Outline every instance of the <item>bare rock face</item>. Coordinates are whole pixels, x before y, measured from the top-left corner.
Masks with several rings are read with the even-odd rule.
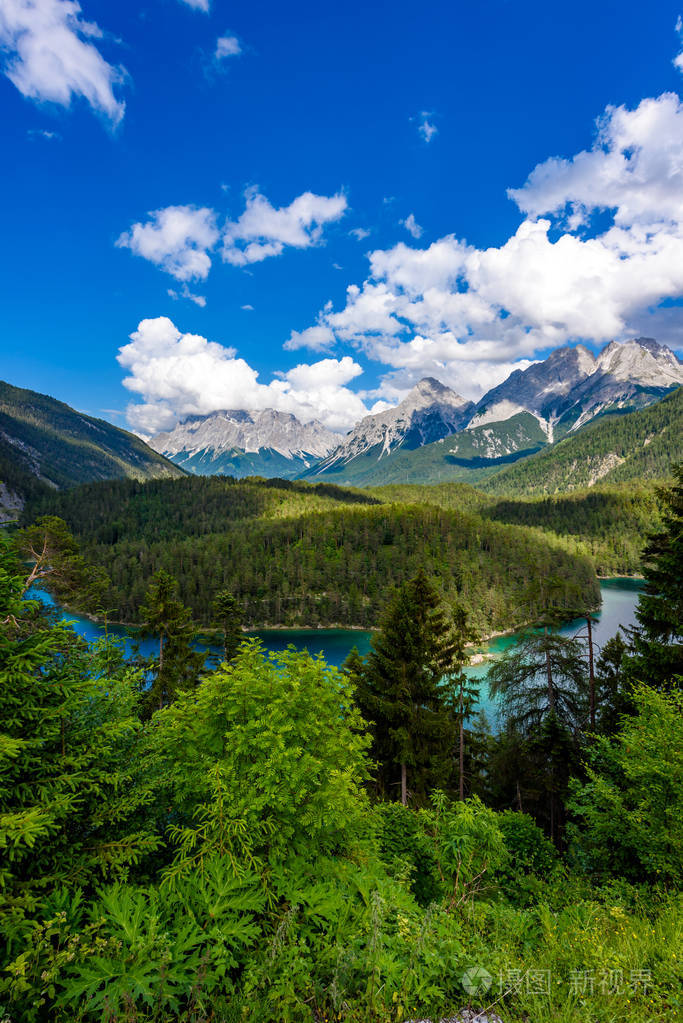
[[[255,412],[236,410],[219,411],[203,416],[193,417],[175,426],[173,430],[158,434],[149,441],[150,446],[183,467],[199,474],[226,473],[238,476],[255,474],[293,476],[325,456],[338,444],[340,437],[315,421],[303,424],[293,414],[268,409]]]
[[[486,394],[477,405],[468,427],[503,421],[524,410],[534,415],[552,443],[557,425],[563,433],[577,429],[600,413],[641,408],[664,396],[667,391],[683,384],[683,365],[669,348],[649,338],[639,338],[622,343],[612,341],[596,357],[582,345],[557,349],[545,360],[522,371],[515,371],[505,382]]]
[[[316,457],[324,457],[339,442],[339,435],[333,433],[315,421],[303,424],[293,414],[268,409],[258,412],[238,411],[218,411],[205,416],[191,418],[179,424],[170,432],[157,434],[149,443],[156,450],[171,456],[183,451],[194,452],[209,450],[217,453],[237,449],[247,452],[257,452],[263,449],[273,450],[289,459],[304,453]]]
[[[396,407],[364,417],[320,466],[321,471],[340,466],[361,455],[371,453],[379,460],[398,448],[413,449],[443,438],[456,432],[464,426],[474,406],[454,391],[433,378],[423,378]]]

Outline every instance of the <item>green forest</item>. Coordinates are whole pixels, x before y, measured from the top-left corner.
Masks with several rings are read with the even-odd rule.
[[[240,604],[244,625],[345,625],[373,628],[391,591],[423,568],[436,582],[443,600],[465,605],[479,634],[487,635],[532,621],[550,603],[562,612],[594,608],[599,600],[594,564],[582,549],[555,536],[485,517],[468,507],[383,500],[374,493],[344,490],[333,485],[190,476],[179,481],[112,481],[86,485],[30,504],[24,519],[49,514],[62,517],[76,536],[87,558],[106,573],[112,583],[100,600],[123,621],[136,623],[149,581],[161,568],[178,580],[180,597],[200,623],[210,625],[212,603],[217,593],[227,589]]]
[[[489,493],[506,495],[553,494],[590,486],[596,482],[615,483],[667,477],[670,467],[683,459],[683,388],[678,388],[660,401],[641,410],[621,415],[615,414],[598,417],[577,432],[529,458],[509,466],[482,482],[481,487]]]
[[[52,489],[72,486],[89,480],[132,477],[138,479],[162,477],[175,478],[182,476],[184,471],[147,446],[140,438],[105,421],[75,411],[65,404],[50,397],[0,381],[0,480],[16,493],[30,499],[42,494],[49,494]]]
[[[642,537],[661,523],[661,504],[658,493],[663,481],[644,481],[616,484],[597,484],[592,487],[544,497],[516,498],[497,498],[465,484],[447,483],[430,486],[394,486],[377,488],[366,492],[388,501],[426,503],[449,509],[465,508],[487,519],[526,526],[560,542],[566,550],[591,557],[600,576],[619,575],[640,575],[641,569]]]
[[[59,508],[72,524],[49,514],[0,539],[0,917],[0,1019],[26,1021],[140,1023],[406,1023],[479,1013],[504,1023],[670,1023],[683,1011],[683,696],[683,467],[658,497],[658,518],[640,557],[644,581],[634,630],[611,638],[600,651],[554,630],[570,600],[592,597],[593,566],[542,535],[577,531],[593,514],[590,500],[497,507],[496,516],[530,518],[534,527],[484,517],[475,491],[466,510],[302,487],[211,480],[93,485]],[[380,571],[399,563],[391,549],[416,550],[380,597],[372,648],[366,658],[353,651],[341,670],[294,649],[270,655],[254,640],[240,641],[242,602],[227,586],[214,596],[211,615],[224,634],[225,660],[212,669],[191,645],[197,626],[174,577],[155,564],[136,608],[145,628],[159,640],[158,657],[126,659],[121,642],[106,638],[90,646],[31,595],[34,584],[50,587],[61,601],[95,604],[108,584],[96,554],[108,545],[129,553],[177,548],[188,561],[206,539],[234,535],[268,545],[281,534],[296,544],[298,565],[313,574],[338,531],[368,552],[390,549]],[[494,732],[478,709],[478,689],[463,672],[468,644],[491,609],[471,606],[483,593],[467,583],[474,570],[488,573],[489,593],[535,582],[524,612],[534,627],[489,667],[488,686],[499,702],[501,721]],[[502,585],[502,565],[523,576]],[[172,487],[197,500],[168,501]]]

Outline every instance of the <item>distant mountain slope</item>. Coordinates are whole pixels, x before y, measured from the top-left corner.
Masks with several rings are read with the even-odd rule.
[[[255,475],[295,479],[337,446],[340,438],[317,422],[302,423],[292,414],[268,409],[257,412],[234,410],[218,411],[205,416],[193,417],[175,426],[173,430],[158,434],[150,440],[150,446],[195,475],[229,475],[239,478]]]
[[[599,484],[567,494],[504,498],[487,494],[464,483],[444,483],[430,486],[418,485],[393,485],[374,488],[366,492],[382,501],[398,503],[429,504],[445,509],[473,512],[485,519],[523,526],[538,531],[542,537],[552,537],[569,550],[586,554],[593,560],[598,574],[603,576],[636,575],[642,572],[642,553],[645,536],[660,528],[662,510],[655,482],[628,481],[624,483]]]
[[[5,487],[5,507],[9,505],[8,496],[15,495],[22,501],[49,488],[65,488],[88,481],[121,478],[147,479],[183,476],[184,472],[147,446],[141,439],[102,420],[77,412],[64,403],[45,395],[0,382],[0,481]]]
[[[374,462],[384,461],[400,451],[413,450],[454,433],[465,425],[474,408],[473,404],[433,378],[425,378],[418,383],[396,407],[364,417],[331,453],[303,476],[313,479],[323,476],[358,481],[366,478],[368,468]]]
[[[425,379],[394,409],[364,418],[333,452],[302,476],[313,479],[320,477],[361,486],[414,482],[430,483],[449,480],[477,482],[496,473],[503,464],[519,460],[577,430],[600,415],[634,411],[658,401],[683,383],[683,365],[670,349],[647,337],[621,343],[611,342],[597,356],[581,345],[556,349],[545,360],[511,374],[506,381],[491,390],[474,406],[432,378]]]
[[[498,471],[502,466],[539,450],[547,444],[547,438],[535,417],[528,413],[521,413],[508,420],[461,431],[413,450],[398,449],[390,457],[378,460],[372,451],[359,455],[346,464],[339,464],[325,471],[321,478],[341,484],[367,487],[399,483],[418,483],[427,484],[450,481],[463,481],[477,483]],[[315,469],[309,476],[316,479]]]
[[[679,388],[658,402],[636,412],[599,418],[576,433],[519,463],[506,468],[481,483],[482,489],[491,494],[513,495],[553,494],[590,486],[598,481],[609,483],[641,479],[655,479],[667,476],[674,464],[683,460],[683,388]]]
[[[556,349],[543,362],[535,364],[523,371],[516,371],[503,383],[486,394],[480,401],[469,427],[505,420],[515,413],[527,410],[536,417],[551,442],[584,425],[598,415],[613,411],[634,411],[658,400],[671,390],[683,384],[683,365],[671,350],[650,338],[639,338],[622,343],[612,342],[596,356],[581,345]]]

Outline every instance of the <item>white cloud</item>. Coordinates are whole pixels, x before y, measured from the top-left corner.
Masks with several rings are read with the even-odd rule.
[[[679,14],[676,23],[675,29],[680,41],[678,42],[683,43],[683,20]],[[674,65],[680,70],[683,71],[683,52],[680,52],[673,60]]]
[[[371,234],[370,230],[361,227],[357,227],[349,230],[349,235],[353,236],[359,241],[366,239]]]
[[[419,239],[423,233],[423,229],[416,221],[414,214],[410,213],[407,218],[401,221],[400,224],[411,234],[414,239]]]
[[[324,224],[339,220],[345,213],[347,206],[346,197],[341,193],[328,197],[305,192],[286,207],[274,208],[268,200],[255,189],[246,192],[246,208],[237,221],[227,223],[224,232],[223,259],[236,266],[242,266],[281,254],[285,247],[306,248],[320,243]]]
[[[218,409],[256,410],[272,408],[293,413],[302,421],[319,420],[332,430],[341,431],[348,429],[368,411],[360,398],[346,386],[363,372],[361,368],[349,355],[339,359],[328,358],[312,364],[301,364],[265,384],[258,383],[258,374],[234,349],[209,341],[200,335],[184,334],[166,316],[141,321],[128,344],[121,348],[117,357],[120,364],[128,373],[123,382],[125,387],[143,399],[128,406],[127,415],[131,427],[146,436],[171,427],[179,420],[189,415],[205,414]]]
[[[254,311],[254,306],[250,304],[245,304],[240,307],[240,308],[245,311]]]
[[[136,223],[118,238],[116,245],[127,248],[153,263],[180,281],[205,280],[212,264],[208,253],[216,244],[219,238],[215,214],[211,209],[191,206],[170,206],[150,213],[147,223]]]
[[[238,38],[232,35],[225,35],[217,39],[215,54],[215,60],[221,61],[227,58],[240,55],[242,51]]]
[[[553,158],[535,167],[523,187],[509,191],[524,217],[513,235],[501,246],[479,250],[449,234],[424,249],[402,244],[369,253],[369,273],[362,285],[349,285],[343,308],[324,307],[314,329],[329,328],[338,340],[349,343],[388,369],[376,397],[394,399],[423,375],[434,375],[466,396],[476,397],[507,376],[513,368],[524,368],[544,349],[581,340],[603,342],[614,337],[635,336],[648,323],[664,325],[671,336],[672,315],[657,307],[665,300],[683,298],[683,106],[676,95],[668,94],[642,101],[634,110],[610,106],[600,119],[594,147],[569,159]]]
[[[167,293],[173,300],[186,299],[191,301],[202,308],[206,306],[206,299],[204,296],[196,294],[191,291],[185,283],[180,291],[173,289],[168,289]]]
[[[179,1],[192,8],[203,12],[208,13],[210,9],[210,0],[181,0]]]
[[[103,33],[97,25],[81,18],[82,8],[76,0],[3,0],[0,4],[0,48],[7,54],[2,71],[25,97],[42,102],[50,102],[69,107],[73,96],[84,98],[95,111],[104,115],[115,125],[124,117],[125,104],[114,95],[114,87],[124,79],[123,71],[107,63],[91,40],[102,39]]]
[[[418,121],[418,131],[426,144],[429,144],[438,132],[438,127],[430,119],[433,115],[427,111],[423,111],[419,114]]]
[[[289,339],[285,342],[283,346],[285,350],[293,351],[304,348],[316,351],[325,351],[330,349],[335,343],[335,337],[333,332],[329,327],[320,325],[307,328],[303,332],[292,331]]]
[[[551,158],[535,168],[522,188],[509,190],[509,194],[523,212],[533,217],[549,214],[570,216],[569,226],[574,229],[587,222],[591,212],[599,209],[614,210],[614,224],[628,228],[636,224],[655,225],[665,221],[678,222],[683,221],[683,108],[676,94],[666,93],[655,99],[644,99],[633,111],[621,106],[608,108],[599,120],[596,142],[591,150],[581,152],[571,159]]]
[[[242,267],[282,253],[287,246],[301,249],[321,244],[324,225],[342,218],[347,206],[347,199],[341,193],[328,197],[306,192],[296,198],[286,207],[274,208],[265,196],[251,189],[246,195],[246,208],[237,221],[229,221],[220,229],[217,212],[207,207],[185,206],[171,206],[151,212],[146,222],[134,224],[116,240],[116,246],[127,248],[151,262],[180,281],[205,280],[212,266],[211,254],[221,240],[223,261]]]

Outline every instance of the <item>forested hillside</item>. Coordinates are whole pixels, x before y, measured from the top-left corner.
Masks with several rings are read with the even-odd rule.
[[[118,478],[148,479],[165,477],[176,478],[183,476],[184,472],[146,445],[139,437],[113,426],[108,422],[77,412],[67,405],[48,396],[0,382],[0,481],[10,489],[26,498],[35,497],[49,487],[64,488],[92,480]]]
[[[246,625],[317,625],[335,624],[374,628],[391,589],[422,568],[437,580],[443,596],[451,602],[457,598],[471,611],[476,630],[486,634],[518,625],[533,618],[551,602],[560,610],[593,605],[599,600],[594,568],[587,557],[566,552],[560,543],[516,525],[486,520],[472,511],[423,504],[377,503],[376,497],[331,486],[256,480],[242,481],[214,477],[140,483],[125,481],[92,484],[33,504],[28,515],[58,514],[76,534],[86,556],[109,573],[114,587],[108,599],[124,621],[135,621],[150,579],[162,567],[179,580],[181,597],[199,621],[209,624],[211,604],[218,590],[229,590],[239,601]]]
[[[672,466],[683,459],[683,389],[679,388],[659,402],[640,411],[598,419],[571,436],[515,465],[507,467],[481,483],[482,488],[491,494],[512,495],[561,493],[590,486],[599,481],[610,483],[647,479],[663,479],[670,475]]]
[[[655,482],[611,484],[601,484],[569,494],[540,497],[499,499],[465,484],[448,483],[432,486],[396,486],[376,488],[367,492],[382,500],[433,504],[443,508],[473,511],[487,519],[519,525],[538,530],[562,543],[569,551],[591,556],[600,575],[639,575],[642,570],[642,536],[661,525],[661,507]]]

